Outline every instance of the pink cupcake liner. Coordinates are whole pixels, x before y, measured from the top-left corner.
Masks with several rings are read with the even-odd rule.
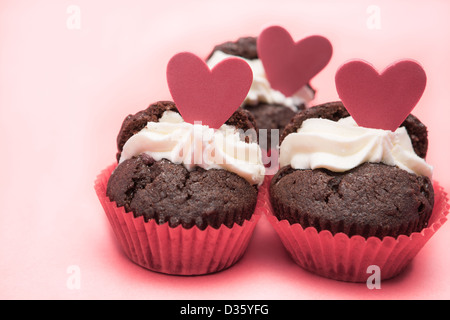
[[[262,214],[268,211],[268,206],[265,201],[267,192],[264,185],[260,188],[255,212],[250,220],[246,220],[242,226],[235,224],[232,228],[222,225],[218,230],[208,226],[204,231],[195,226],[189,229],[185,229],[180,225],[176,227],[169,227],[168,223],[159,225],[153,220],[145,222],[142,216],[135,218],[132,212],[126,212],[123,207],[119,207],[106,196],[107,183],[111,174],[117,165],[113,164],[99,174],[95,182],[95,190],[121,247],[130,260],[143,267],[153,271],[175,275],[199,275],[217,272],[228,268],[234,264],[244,255],[252,236],[255,227]]]
[[[368,272],[368,267],[374,265],[380,267],[380,276],[382,280],[394,277],[402,272],[427,242],[445,222],[450,208],[447,194],[436,180],[433,184],[435,192],[435,202],[428,226],[421,231],[413,233],[409,236],[402,235],[396,238],[388,237],[381,239],[374,237],[365,238],[357,235],[350,238],[345,234],[339,233],[332,235],[330,231],[325,230],[318,232],[314,227],[302,228],[300,224],[290,225],[287,220],[278,220],[274,215],[270,203],[267,217],[279,236],[284,246],[294,261],[304,269],[324,277],[349,282],[366,282],[373,272]]]

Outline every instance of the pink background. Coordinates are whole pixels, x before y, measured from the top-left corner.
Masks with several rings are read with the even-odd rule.
[[[123,118],[144,108],[151,102],[170,98],[165,79],[167,61],[178,51],[190,51],[205,57],[215,44],[247,35],[257,35],[265,25],[276,23],[285,26],[297,40],[313,33],[329,37],[334,47],[334,56],[325,70],[311,82],[318,91],[316,103],[337,99],[333,78],[338,66],[351,58],[367,59],[380,69],[401,58],[416,59],[423,65],[428,75],[428,86],[414,113],[428,126],[430,143],[427,161],[436,167],[434,178],[450,191],[450,171],[448,87],[450,80],[450,23],[448,19],[449,1],[334,1],[246,1],[238,0],[216,1],[132,1],[48,0],[44,1],[2,0],[0,6],[0,133],[2,146],[0,199],[3,209],[0,218],[0,299],[21,299],[283,299],[450,299],[450,282],[448,244],[450,240],[450,223],[445,224],[419,254],[405,273],[395,279],[382,282],[382,290],[369,290],[365,284],[343,283],[314,276],[296,266],[288,257],[278,238],[265,218],[261,219],[247,253],[237,265],[221,273],[199,277],[175,277],[150,272],[131,263],[118,247],[93,188],[94,179],[103,168],[114,162],[116,136]],[[81,30],[70,30],[66,24],[70,4],[81,8]],[[366,24],[370,16],[366,10],[373,3],[381,9],[381,29],[370,30]],[[81,288],[74,290],[68,288],[68,267],[79,266]]]

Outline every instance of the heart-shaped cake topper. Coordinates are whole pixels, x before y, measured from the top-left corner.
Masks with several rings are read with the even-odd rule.
[[[253,81],[253,74],[251,68],[243,59],[237,58],[232,58],[226,59],[218,64],[211,70],[203,60],[194,54],[187,52],[181,52],[172,57],[167,66],[167,80],[170,92],[175,103],[181,115],[186,122],[193,123],[200,120],[202,124],[217,129],[226,122],[242,103],[246,97]]]
[[[304,86],[328,64],[331,58],[333,50],[332,46],[329,40],[321,36],[311,36],[303,39],[297,42],[294,41],[288,31],[279,26],[272,26],[263,30],[257,38],[257,49],[258,55],[263,64],[268,79],[272,88],[281,92],[286,96],[291,96]]]
[[[418,102],[424,92],[427,80],[425,71],[418,63],[410,60],[403,60],[395,63],[386,68],[381,74],[371,65],[365,61],[355,60],[347,63],[340,67],[335,76],[335,80],[337,92],[345,107],[359,126],[395,131],[411,112]]]

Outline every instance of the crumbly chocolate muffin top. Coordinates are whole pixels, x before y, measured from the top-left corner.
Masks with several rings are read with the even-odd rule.
[[[288,108],[282,108],[278,105],[264,103],[260,103],[257,105],[250,105],[246,106],[246,110],[250,111],[254,117],[257,124],[259,124],[257,128],[262,128],[277,129],[281,130],[285,127],[296,113],[292,109]],[[301,104],[301,109],[305,109],[305,106]]]
[[[256,105],[246,105],[245,107],[254,117],[258,128],[267,130],[266,148],[269,149],[276,147],[278,145],[278,141],[273,141],[274,145],[272,147],[272,130],[278,130],[278,136],[283,132],[284,128],[289,122],[296,113],[291,109],[277,105],[262,103],[260,103]],[[264,142],[261,139],[261,132],[259,132],[260,143]],[[302,104],[299,109],[303,109],[306,107]],[[262,143],[261,146],[263,147]]]
[[[408,235],[426,227],[434,205],[434,194],[432,184],[429,178],[412,174],[393,166],[375,163],[365,163],[345,173],[336,173],[325,169],[305,170],[295,170],[288,166],[281,169],[272,179],[270,187],[270,197],[274,212],[279,220],[287,219],[291,224],[298,223],[304,228],[312,226],[319,231],[328,230],[333,234],[343,232],[349,236],[360,235],[366,238],[372,236],[382,238],[388,236],[396,237],[401,234]]]
[[[336,101],[315,106],[299,112],[294,116],[286,126],[280,138],[280,145],[288,134],[295,132],[299,129],[304,121],[311,118],[319,118],[328,119],[334,121],[350,116],[341,101]],[[422,158],[426,157],[428,146],[428,135],[426,126],[416,117],[410,114],[401,125],[405,127],[411,140],[415,153]]]
[[[111,201],[115,201],[119,207],[123,206],[127,212],[132,211],[135,217],[143,216],[146,221],[153,219],[159,224],[168,222],[171,227],[175,227],[181,224],[185,228],[190,228],[195,225],[203,230],[209,225],[218,229],[222,224],[232,228],[234,223],[242,225],[244,221],[250,219],[255,209],[257,200],[257,188],[251,185],[244,179],[235,174],[225,170],[207,170],[197,167],[192,171],[188,171],[183,165],[175,164],[167,160],[156,161],[145,153],[136,157],[126,160],[119,165],[112,174],[107,184],[107,195]]]
[[[119,161],[122,149],[128,139],[140,131],[146,126],[148,122],[158,122],[164,112],[169,111],[179,112],[174,102],[170,101],[159,101],[152,104],[144,110],[140,111],[133,115],[128,115],[123,122],[117,138],[117,145],[118,151],[116,157],[118,162]],[[238,129],[242,129],[244,131],[253,130],[257,130],[255,119],[251,113],[242,109],[238,109],[226,122],[227,125],[234,126]],[[254,135],[254,139],[252,140],[252,135],[246,135],[247,142],[251,141],[256,141],[256,134]]]
[[[228,41],[221,44],[215,46],[212,52],[208,56],[207,60],[212,56],[215,51],[221,51],[225,53],[230,55],[239,56],[249,60],[258,59],[257,48],[257,37],[242,37],[235,41]]]

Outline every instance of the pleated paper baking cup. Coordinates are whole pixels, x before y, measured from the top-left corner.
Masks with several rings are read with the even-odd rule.
[[[252,236],[255,227],[262,213],[267,212],[265,185],[260,188],[255,212],[250,220],[246,220],[242,225],[234,224],[232,228],[223,225],[217,229],[209,226],[202,231],[196,226],[189,229],[184,228],[180,225],[176,227],[170,227],[167,222],[163,224],[158,224],[151,218],[147,223],[142,216],[135,218],[132,212],[126,212],[124,208],[118,206],[106,196],[106,191],[108,180],[116,165],[114,164],[102,171],[95,181],[95,190],[116,236],[123,250],[130,260],[143,267],[153,271],[176,275],[199,275],[217,272],[228,268],[234,264],[244,255]]]
[[[353,282],[365,282],[372,273],[368,273],[368,267],[378,266],[381,280],[394,277],[402,272],[427,242],[446,221],[449,210],[449,206],[447,194],[438,182],[434,182],[435,198],[434,208],[427,227],[420,232],[413,233],[409,236],[403,235],[396,238],[390,237],[379,238],[375,237],[366,238],[357,235],[350,238],[344,233],[333,234],[326,230],[318,231],[313,227],[304,228],[298,223],[292,225],[286,220],[279,220],[274,216],[272,207],[268,212],[268,219],[278,234],[284,246],[294,261],[303,268],[321,276],[337,280]]]

